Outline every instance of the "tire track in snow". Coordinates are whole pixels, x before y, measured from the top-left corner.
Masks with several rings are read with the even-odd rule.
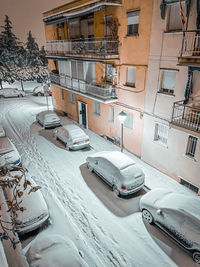
[[[108,266],[128,266],[125,258],[120,252],[116,253],[117,252],[116,247],[117,241],[109,240],[109,242],[112,247],[110,250],[107,246],[102,247],[102,238],[98,237],[99,234],[105,236],[105,239],[108,239],[109,235],[100,227],[94,222],[96,219],[91,217],[91,213],[89,217],[85,215],[86,211],[86,206],[85,208],[82,202],[80,206],[80,196],[78,199],[79,201],[80,211],[78,211],[76,203],[73,202],[71,198],[68,197],[64,189],[60,187],[60,183],[57,183],[58,181],[61,182],[61,180],[55,171],[50,167],[49,163],[45,161],[38,149],[35,140],[33,142],[33,138],[28,138],[27,142],[32,149],[26,150],[24,151],[27,157],[33,159],[38,171],[41,168],[46,170],[46,174],[51,178],[49,182],[51,186],[51,190],[55,191],[56,188],[58,198],[63,204],[68,206],[70,212],[76,224],[77,222],[77,217],[79,221],[79,226],[83,232],[87,235],[85,238],[88,240],[88,236],[94,241],[95,241],[96,249],[102,253],[104,258],[105,254],[111,265]],[[20,134],[23,134],[17,126],[13,122],[11,113],[16,107],[8,111],[6,114],[7,121],[15,136],[17,140],[23,143],[23,139],[22,139]],[[46,193],[49,191],[50,187],[46,182],[48,178],[43,181],[43,189],[45,186]],[[41,183],[43,179],[43,173],[40,173],[40,178],[37,182]],[[70,195],[73,195],[77,193],[71,189]],[[60,196],[65,196],[65,201],[63,201],[63,197],[61,198]],[[92,228],[93,223],[97,229]],[[70,186],[69,182],[66,186]],[[73,207],[76,206],[76,209]]]

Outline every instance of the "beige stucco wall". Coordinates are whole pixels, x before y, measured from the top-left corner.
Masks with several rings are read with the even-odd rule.
[[[173,103],[184,99],[184,93],[186,85],[188,69],[187,66],[178,66],[178,57],[181,49],[182,39],[182,33],[166,33],[167,26],[168,8],[167,6],[166,19],[164,20],[161,19],[160,10],[160,0],[156,0],[154,3],[153,13],[152,30],[148,68],[148,75],[146,87],[146,94],[143,137],[142,152],[142,159],[148,163],[169,175],[179,181],[181,177],[200,188],[199,172],[200,174],[200,134],[193,131],[188,131],[180,127],[175,127],[171,124],[170,124],[173,106]],[[161,68],[166,69],[172,69],[177,70],[175,85],[174,96],[158,93],[161,81]],[[169,131],[167,145],[165,146],[154,140],[155,127],[155,123],[161,123],[169,126]],[[186,149],[189,135],[197,137],[198,141],[194,159],[192,159],[186,156]],[[196,17],[195,4],[196,3],[192,2],[189,20],[189,29],[194,29],[195,21]]]

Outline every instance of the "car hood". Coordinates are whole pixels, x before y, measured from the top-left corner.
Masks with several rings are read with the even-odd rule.
[[[148,205],[157,207],[157,203],[163,196],[171,193],[171,191],[168,191],[164,189],[160,188],[155,188],[157,189],[154,189],[150,191],[141,198],[140,203],[146,205],[146,204]]]

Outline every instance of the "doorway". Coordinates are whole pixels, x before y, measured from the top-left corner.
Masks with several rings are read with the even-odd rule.
[[[85,128],[88,128],[87,111],[87,104],[83,102],[79,101],[78,102],[78,108],[79,120],[79,124]]]

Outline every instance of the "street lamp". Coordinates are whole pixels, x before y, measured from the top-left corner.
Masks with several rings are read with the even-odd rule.
[[[121,123],[121,135],[120,142],[121,152],[123,152],[123,125],[127,117],[127,114],[123,111],[122,111],[118,114],[118,118]]]

